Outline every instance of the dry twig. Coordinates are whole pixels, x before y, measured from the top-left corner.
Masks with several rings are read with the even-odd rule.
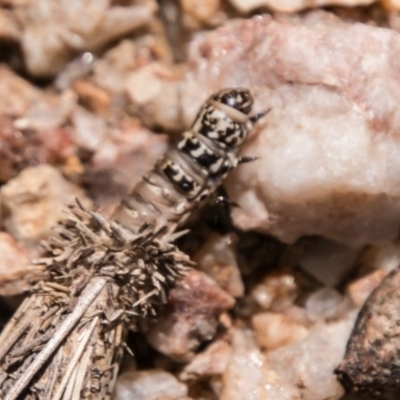
[[[168,288],[181,278],[191,263],[188,257],[162,237],[163,231],[154,232],[145,227],[137,234],[96,214],[74,206],[68,214],[68,218],[58,226],[57,235],[46,245],[49,257],[38,261],[47,265],[49,278],[36,286],[32,295],[26,299],[0,337],[0,398],[6,400],[27,399],[55,400],[80,399],[110,399],[123,351],[124,341],[128,329],[136,329],[140,321],[155,316],[158,307],[166,301]]]

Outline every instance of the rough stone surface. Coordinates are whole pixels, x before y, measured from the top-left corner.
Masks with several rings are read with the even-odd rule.
[[[21,33],[15,16],[10,10],[4,9],[0,9],[0,39],[6,41],[18,41]]]
[[[356,307],[361,307],[365,302],[370,295],[378,286],[383,280],[386,277],[387,273],[381,270],[377,270],[350,283],[347,288],[346,291],[349,297],[353,303]]]
[[[284,12],[294,12],[315,7],[331,5],[339,5],[349,7],[368,5],[374,2],[374,0],[243,0],[230,0],[233,6],[243,13],[247,13],[261,7],[267,7],[275,11]],[[389,0],[389,4],[394,2],[397,0]]]
[[[185,396],[160,396],[162,397],[158,397],[157,400],[193,400],[193,398]]]
[[[339,379],[348,391],[355,392],[369,392],[376,395],[381,399],[390,400],[398,399],[400,395],[400,368],[398,358],[398,350],[400,346],[400,315],[398,306],[400,277],[400,271],[398,267],[388,275],[367,300],[360,312],[347,346],[345,357],[336,371]]]
[[[220,400],[267,400],[271,399],[288,400],[301,400],[300,391],[289,383],[283,382],[277,374],[269,368],[268,362],[266,358],[257,347],[250,331],[242,330],[237,330],[234,335],[232,355],[226,371],[223,376],[223,385]]]
[[[185,128],[182,121],[182,111],[180,101],[179,85],[182,78],[182,74],[175,75],[158,62],[155,62],[138,69],[127,74],[124,84],[124,88],[128,96],[140,113],[141,120],[150,126],[157,126],[170,131],[180,131]],[[192,121],[190,121],[186,128],[190,125]]]
[[[381,0],[382,4],[388,9],[394,11],[400,11],[400,1],[398,0]]]
[[[318,326],[303,340],[269,353],[269,358],[271,367],[279,376],[283,380],[287,382],[295,382],[300,389],[302,399],[327,399],[336,400],[340,399],[344,392],[342,387],[337,380],[334,374],[334,370],[339,363],[344,354],[346,341],[350,334],[354,321],[354,315],[350,314],[347,318],[335,323]]]
[[[377,270],[381,270],[387,274],[399,266],[400,262],[400,243],[397,239],[396,241],[383,243],[379,245],[370,246],[364,251],[360,260],[362,269],[368,272]]]
[[[191,380],[210,377],[223,374],[228,364],[231,354],[231,346],[226,342],[222,340],[217,340],[210,345],[206,350],[196,355],[194,359],[186,366],[180,375],[180,379],[185,380]]]
[[[312,293],[307,299],[305,304],[307,313],[309,320],[314,322],[322,320],[334,320],[340,318],[344,310],[348,304],[345,298],[335,289],[328,287],[324,287]]]
[[[294,275],[293,271],[287,270],[281,270],[277,272],[269,273],[251,290],[251,295],[260,307],[266,310],[280,311],[292,305],[297,296],[299,288]]]
[[[351,248],[345,245],[323,238],[315,238],[308,240],[303,240],[302,253],[299,259],[300,266],[308,273],[324,285],[334,287],[340,284],[344,278],[346,278],[359,253],[357,249]]]
[[[242,229],[253,229],[272,234],[286,242],[293,242],[302,235],[318,234],[352,246],[395,239],[400,225],[400,162],[398,156],[400,142],[397,133],[400,128],[399,94],[398,89],[400,64],[397,56],[400,50],[400,35],[394,31],[358,23],[347,24],[331,14],[316,12],[299,17],[273,19],[269,16],[259,16],[250,20],[238,21],[199,38],[193,42],[190,51],[190,69],[183,83],[182,100],[185,122],[189,124],[201,102],[212,92],[221,87],[238,86],[250,87],[256,98],[256,110],[271,108],[270,113],[262,120],[253,135],[244,145],[243,154],[259,157],[257,161],[242,166],[229,177],[227,186],[230,197],[241,206],[232,211],[235,224]]]
[[[70,91],[66,91],[58,96],[53,93],[42,91],[26,80],[22,78],[6,66],[0,66],[0,90],[2,94],[0,101],[0,114],[3,114],[15,120],[15,127],[19,129],[41,129],[60,128],[65,123],[71,112],[75,104],[75,95]]]
[[[0,295],[5,296],[9,296],[22,293],[30,288],[30,286],[27,278],[30,276],[32,278],[41,274],[41,268],[30,264],[27,251],[17,244],[13,238],[7,232],[0,232]]]
[[[71,140],[66,129],[61,128],[47,129],[39,131],[30,129],[18,129],[15,125],[13,119],[6,116],[0,115],[0,140],[1,144],[0,151],[0,182],[6,182],[17,175],[20,171],[28,166],[36,165],[44,163],[55,164],[66,161],[71,154],[72,146]]]
[[[211,276],[226,292],[235,297],[240,297],[244,295],[244,285],[241,277],[239,268],[237,264],[236,257],[234,250],[234,244],[235,240],[233,235],[222,236],[215,234],[209,237],[207,241],[195,255],[193,258],[200,270]]]
[[[18,76],[5,66],[0,66],[0,88],[2,95],[0,99],[0,113],[3,114],[17,116],[22,116],[27,110],[31,104],[39,102],[43,97],[42,93],[27,81]]]
[[[275,313],[260,313],[254,315],[251,320],[258,344],[264,349],[273,350],[290,344],[297,341],[304,339],[309,333],[308,329],[304,326],[295,322],[289,317],[283,314]]]
[[[178,361],[188,361],[193,359],[195,350],[202,342],[211,340],[215,336],[218,325],[218,318],[221,313],[231,308],[234,304],[234,299],[224,291],[209,277],[203,273],[192,270],[175,289],[171,290],[170,297],[170,309],[155,322],[150,328],[146,335],[151,345],[159,351]]]
[[[123,374],[118,378],[113,397],[113,400],[129,400],[133,399],[138,400],[145,400],[176,399],[184,398],[187,394],[188,390],[186,385],[178,381],[172,374],[159,370],[146,370],[148,371],[128,372]]]
[[[12,234],[17,240],[37,241],[46,237],[51,232],[51,228],[63,217],[63,209],[68,203],[72,204],[77,197],[82,201],[84,205],[89,206],[90,202],[84,195],[83,190],[77,186],[65,180],[59,170],[48,165],[44,164],[35,167],[25,168],[17,177],[11,180],[1,188],[1,205],[3,209],[3,223],[8,232]]]
[[[48,0],[40,0],[19,4],[19,13],[23,27],[21,38],[21,45],[28,71],[35,76],[51,76],[59,72],[62,68],[73,56],[77,52],[97,49],[115,39],[143,26],[151,20],[156,9],[156,4],[151,0],[135,5],[124,6],[111,5],[108,0],[97,0],[74,3],[72,7],[69,2],[65,3]]]

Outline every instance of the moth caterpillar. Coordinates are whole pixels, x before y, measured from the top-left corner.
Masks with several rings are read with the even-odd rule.
[[[136,330],[139,323],[155,316],[159,307],[167,301],[168,290],[182,277],[191,265],[190,258],[171,243],[179,233],[175,233],[193,210],[214,192],[228,173],[240,163],[251,160],[236,154],[254,124],[265,112],[249,117],[254,100],[247,88],[224,89],[211,96],[201,108],[190,130],[185,132],[176,147],[159,160],[153,171],[146,175],[127,198],[123,200],[110,221],[93,212],[88,212],[78,206],[71,209],[66,218],[55,228],[55,234],[46,245],[47,257],[40,261],[47,269],[47,279],[38,283],[0,335],[0,398],[6,400],[45,400],[110,399],[124,349],[126,333],[130,329]]]

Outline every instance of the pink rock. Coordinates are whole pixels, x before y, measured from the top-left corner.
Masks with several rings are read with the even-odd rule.
[[[247,13],[261,7],[266,7],[275,11],[284,12],[294,12],[315,7],[330,5],[336,5],[349,7],[353,7],[371,4],[375,0],[304,0],[302,1],[296,0],[229,0],[241,13]],[[397,0],[388,0],[388,2],[394,2]]]
[[[181,399],[186,399],[187,392],[188,390],[185,384],[178,381],[172,374],[159,370],[146,370],[148,371],[127,372],[118,377],[113,396],[113,400],[129,400],[131,399],[140,400]]]
[[[197,354],[193,360],[186,366],[180,376],[181,380],[191,380],[197,378],[203,378],[210,377],[224,373],[229,361],[231,354],[231,346],[226,342],[222,340],[217,340],[210,345],[204,352]]]
[[[380,284],[385,277],[386,277],[387,273],[381,270],[378,270],[360,278],[349,284],[347,288],[347,292],[351,300],[356,307],[361,307],[375,288]]]
[[[211,93],[221,87],[238,86],[250,87],[256,98],[255,111],[271,107],[271,112],[261,121],[250,139],[246,141],[243,150],[243,154],[259,157],[257,161],[240,167],[229,177],[227,186],[230,197],[241,206],[232,211],[235,224],[243,230],[254,229],[271,234],[286,242],[293,242],[301,236],[318,234],[354,246],[395,239],[400,223],[400,140],[397,134],[400,128],[400,94],[397,88],[400,82],[398,54],[400,50],[400,35],[395,31],[357,23],[346,23],[331,14],[315,12],[302,17],[274,19],[267,15],[233,23],[198,38],[191,44],[189,65],[190,69],[182,86],[182,102],[185,121],[188,126],[202,101]]]
[[[28,166],[41,164],[45,163],[50,164],[56,164],[62,162],[66,162],[72,153],[72,141],[66,129],[62,128],[53,128],[41,130],[27,129],[18,129],[12,119],[6,116],[0,115],[0,140],[1,144],[0,155],[0,182],[6,182],[17,175],[20,171]]]
[[[279,270],[281,271],[269,273],[251,290],[251,295],[262,308],[266,310],[272,309],[274,311],[280,311],[292,305],[297,296],[299,288],[294,275],[292,271]]]
[[[265,313],[254,314],[251,320],[258,344],[265,349],[275,349],[303,339],[308,335],[308,329],[304,326],[295,322],[289,317],[283,314],[275,313]]]
[[[64,216],[63,209],[69,203],[73,203],[77,197],[83,202],[82,204],[90,207],[91,201],[85,197],[82,189],[76,185],[69,182],[63,177],[60,171],[46,164],[43,164],[36,167],[25,168],[21,173],[5,185],[1,187],[1,200],[4,211],[4,217],[3,222],[8,232],[12,234],[16,239],[34,242],[47,237],[50,233],[54,225]]]
[[[223,386],[220,400],[268,400],[272,399],[287,400],[301,400],[299,391],[293,384],[282,381],[278,375],[270,369],[267,358],[257,347],[250,331],[244,330],[237,330],[234,335],[232,355],[227,368],[223,376]]]
[[[338,382],[334,373],[334,370],[340,362],[344,354],[346,343],[350,335],[353,326],[356,313],[352,313],[337,323],[323,324],[315,327],[306,338],[270,352],[269,355],[270,366],[279,376],[285,382],[296,383],[300,390],[302,399],[326,399],[339,400],[344,393],[342,386]]]
[[[218,325],[218,318],[221,313],[231,308],[234,304],[234,299],[220,288],[212,279],[203,273],[193,270],[184,279],[170,294],[170,303],[171,309],[159,318],[150,328],[146,335],[151,345],[159,351],[178,361],[187,361],[191,360],[197,347],[204,341],[209,341],[215,336]]]
[[[42,268],[31,265],[27,252],[20,246],[16,242],[8,233],[0,232],[0,295],[5,296],[10,296],[22,293],[30,288],[28,277],[32,278],[40,276],[42,272]]]
[[[234,235],[221,236],[213,233],[199,251],[195,255],[193,259],[197,264],[200,270],[211,276],[226,292],[235,297],[241,297],[244,293],[244,286],[237,263],[233,245],[235,241]]]
[[[138,28],[143,26],[151,20],[157,7],[153,1],[149,0],[141,4],[121,6],[111,4],[105,0],[96,0],[83,3],[54,3],[48,0],[21,3],[18,11],[23,22],[23,32],[21,40],[21,45],[28,71],[35,76],[52,76],[59,72],[62,68],[76,53],[80,51],[97,49],[105,44]]]

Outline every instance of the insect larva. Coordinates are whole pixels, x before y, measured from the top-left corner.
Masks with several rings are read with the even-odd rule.
[[[116,210],[113,217],[124,225],[136,231],[144,223],[157,227],[167,226],[169,232],[173,232],[177,227],[183,224],[186,219],[195,208],[212,194],[221,184],[226,175],[241,162],[251,161],[251,158],[237,156],[237,152],[253,126],[267,111],[260,112],[252,117],[248,116],[253,106],[253,98],[248,89],[242,88],[235,88],[220,91],[211,96],[203,105],[193,123],[191,129],[185,132],[175,148],[166,153],[158,162],[152,172],[145,176],[128,197],[124,199]]]
[[[211,96],[201,109],[191,129],[184,133],[176,148],[168,152],[117,209],[111,221],[77,207],[72,208],[64,221],[59,224],[55,235],[47,244],[48,257],[40,262],[47,267],[48,279],[36,285],[31,296],[25,300],[0,336],[0,398],[6,400],[50,400],[107,399],[111,397],[125,343],[127,329],[137,329],[139,322],[155,316],[159,306],[166,302],[168,290],[181,278],[191,263],[188,257],[171,244],[176,228],[182,225],[189,214],[217,188],[230,170],[250,159],[237,156],[237,151],[253,125],[265,112],[248,117],[254,101],[246,88],[223,90]]]

